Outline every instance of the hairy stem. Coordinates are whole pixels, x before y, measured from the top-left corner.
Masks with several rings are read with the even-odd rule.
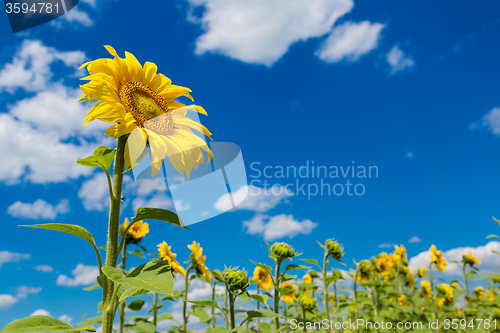
[[[124,302],[120,305],[119,316],[119,333],[123,333],[124,331],[125,314],[126,308],[126,303]],[[122,264],[122,270],[126,272],[126,263],[127,257],[126,253],[127,249],[127,245],[125,245],[122,252],[121,256]]]
[[[114,168],[112,190],[110,194],[110,208],[108,229],[107,252],[105,266],[110,267],[116,267],[118,256],[118,241],[120,217],[120,211],[121,197],[123,182],[124,158],[124,150],[127,136],[122,136],[118,139],[117,146],[117,150],[114,164]],[[114,282],[106,277],[102,280],[103,288],[103,320],[102,333],[112,333],[113,329],[115,311],[106,311],[113,302],[114,288]]]
[[[274,310],[275,314],[279,314],[279,293],[277,289],[280,285],[280,275],[281,263],[280,259],[276,259],[275,280],[274,278],[275,285],[274,292],[275,290],[274,297]],[[275,319],[275,328],[277,332],[279,328],[279,319],[277,316]]]

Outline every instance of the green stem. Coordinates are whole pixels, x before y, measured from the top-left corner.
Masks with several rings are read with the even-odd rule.
[[[324,286],[323,284],[324,290],[324,306],[328,321],[330,320],[329,307],[329,302],[328,287],[327,276],[328,258],[328,254],[326,250],[325,252],[323,264],[323,278]],[[335,297],[337,297],[336,292],[335,293]]]
[[[114,165],[113,182],[110,195],[110,208],[108,229],[107,252],[105,266],[110,267],[116,267],[119,252],[118,251],[118,241],[120,217],[120,211],[121,197],[123,182],[124,158],[124,152],[127,136],[122,136],[118,138],[117,145],[117,150]],[[113,281],[105,277],[102,282],[103,286],[103,320],[102,333],[112,333],[114,320],[115,311],[106,311],[113,302],[114,292],[115,290]]]
[[[466,266],[464,263],[462,268],[463,270],[463,271],[465,286],[466,291],[467,295],[467,300],[469,303],[470,299],[470,292],[468,283],[468,279],[466,273]]]
[[[260,309],[260,302],[257,302],[257,311],[261,310]],[[257,328],[259,327],[260,323],[260,318],[257,318]],[[257,295],[260,295],[260,287],[257,287]]]
[[[279,288],[280,284],[280,275],[281,263],[280,259],[276,259],[276,264],[275,277],[274,281],[275,285],[274,292],[275,290],[274,297],[274,312],[275,314],[279,314],[279,293],[277,288]],[[277,332],[279,328],[279,319],[277,316],[275,319],[275,328]]]
[[[189,273],[192,268],[192,266],[188,266],[185,277],[185,287],[183,299],[183,332],[187,332],[187,299],[189,284]]]
[[[154,314],[153,319],[153,323],[155,327],[155,333],[156,331],[157,324],[158,306],[158,293],[154,293],[153,312]]]
[[[126,303],[124,302],[120,305],[119,316],[119,333],[123,333],[124,331],[125,314],[126,308]],[[126,272],[126,263],[127,257],[126,252],[127,250],[127,246],[125,245],[122,252],[121,256],[122,264],[122,270]]]
[[[216,287],[217,281],[214,277],[213,281],[212,290],[212,301],[215,301]],[[215,328],[216,324],[215,309],[214,307],[211,308],[212,322],[212,327]]]
[[[230,316],[230,326],[232,331],[235,327],[235,318],[234,303],[236,298],[232,293],[231,291],[228,291],[229,295]]]

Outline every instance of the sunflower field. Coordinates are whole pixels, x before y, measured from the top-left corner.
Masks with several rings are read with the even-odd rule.
[[[131,220],[120,217],[124,173],[133,170],[149,151],[152,177],[161,170],[164,159],[168,159],[179,173],[189,179],[191,171],[212,158],[212,153],[207,144],[195,132],[210,138],[211,133],[203,126],[186,117],[187,107],[175,99],[182,96],[192,99],[190,89],[172,84],[170,79],[158,72],[155,64],[147,62],[143,65],[129,52],[122,59],[112,47],[106,46],[113,59],[103,58],[83,64],[90,74],[81,80],[90,81],[81,86],[84,96],[79,100],[92,105],[84,124],[97,120],[112,124],[104,134],[117,140],[115,149],[100,145],[91,156],[77,160],[81,166],[99,168],[106,174],[110,203],[107,245],[97,246],[91,233],[77,225],[53,223],[26,226],[71,234],[87,241],[95,251],[99,272],[95,285],[85,289],[91,292],[102,291],[102,300],[98,305],[99,315],[84,320],[76,327],[51,317],[37,315],[13,321],[0,332],[96,332],[98,327],[102,333],[122,332],[158,332],[160,323],[168,321],[170,332],[190,332],[194,322],[204,332],[359,332],[500,332],[500,298],[497,286],[500,282],[500,274],[480,274],[481,261],[469,252],[459,262],[447,261],[435,245],[430,248],[429,265],[411,271],[405,246],[396,246],[392,253],[383,252],[373,257],[348,265],[343,262],[344,249],[338,241],[329,238],[317,246],[319,258],[309,258],[287,243],[267,244],[269,256],[266,260],[250,258],[220,270],[210,267],[199,243],[186,244],[191,253],[187,262],[177,259],[176,250],[169,245],[168,239],[157,245],[156,253],[149,253],[140,243],[149,232],[148,220],[157,220],[187,228],[174,212],[162,209],[141,207]],[[208,285],[213,291],[208,299],[190,299],[189,290],[195,280]],[[442,281],[435,273],[447,271],[450,265],[459,265],[464,276],[458,280]],[[173,303],[182,306],[182,316],[180,320],[167,310]],[[140,257],[144,264],[130,268],[127,261],[130,256]],[[256,266],[251,273],[236,265],[247,265],[248,259]],[[183,281],[183,290],[174,290],[174,282]],[[206,115],[204,108],[195,106],[194,111]]]

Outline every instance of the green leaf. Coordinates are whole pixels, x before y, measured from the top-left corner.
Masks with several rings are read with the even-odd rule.
[[[144,305],[146,303],[143,300],[139,299],[132,301],[127,307],[131,310],[134,311],[140,311]]]
[[[144,333],[154,333],[155,331],[155,325],[147,321],[146,321],[140,320],[142,321],[137,321],[135,325],[125,325],[128,330],[133,331]]]
[[[172,320],[173,318],[172,314],[170,313],[164,313],[160,315],[157,318],[157,322],[159,322],[165,320]]]
[[[173,295],[173,278],[169,264],[165,261],[159,260],[155,262],[149,262],[134,269],[126,276],[119,269],[110,267],[103,267],[102,270],[106,276],[116,283],[125,286],[140,288],[160,294],[169,295]]]
[[[315,259],[299,259],[301,260],[308,263],[316,265],[319,269],[321,271],[322,269],[317,260]]]
[[[285,294],[293,292],[296,289],[290,288],[285,288],[277,287],[276,290],[281,294]]]
[[[94,167],[100,167],[103,171],[108,172],[109,169],[113,161],[116,154],[116,149],[112,149],[105,146],[100,146],[95,149],[93,155],[85,158],[78,158],[77,163],[83,166]]]
[[[272,268],[269,266],[264,264],[253,262],[255,261],[249,260],[253,263],[259,267],[265,270],[268,274],[272,275]]]
[[[500,236],[492,234],[493,235],[489,235],[485,238],[487,239],[492,238],[496,238],[500,240]]]
[[[291,264],[287,266],[284,273],[288,272],[287,271],[299,269],[306,269],[310,267],[306,266],[300,265]]]
[[[92,234],[82,227],[77,225],[65,224],[59,224],[49,223],[51,224],[28,225],[19,225],[22,227],[27,227],[34,228],[51,230],[58,231],[74,235],[81,238],[85,240],[89,243],[94,247],[96,247]]]
[[[197,301],[186,301],[188,302],[196,305],[203,306],[219,308],[217,301],[213,300],[201,300]]]
[[[162,221],[167,222],[186,229],[190,230],[192,229],[187,228],[177,214],[176,214],[171,211],[163,209],[157,208],[147,208],[141,207],[137,209],[137,213],[132,222],[149,219]]]
[[[88,291],[97,290],[95,289],[99,289],[103,288],[98,284],[97,284],[84,288],[83,289],[83,290]]]
[[[201,307],[197,307],[193,310],[195,311],[190,312],[191,315],[198,317],[200,322],[203,323],[209,321],[211,318],[205,309]]]
[[[259,310],[254,310],[250,311],[247,311],[247,316],[249,319],[256,318],[274,318],[283,317],[283,315],[272,313],[274,312],[270,312]]]
[[[123,284],[118,292],[118,296],[119,302],[120,303],[124,301],[130,297],[133,297],[147,294],[149,292],[148,291],[141,288],[139,288],[131,286],[123,286]]]
[[[249,295],[250,297],[251,298],[265,305],[267,305],[266,303],[268,299],[268,295],[262,294],[258,294],[260,295]]]
[[[9,333],[28,332],[80,332],[85,331],[92,332],[96,332],[96,328],[89,326],[82,327],[80,328],[76,328],[68,324],[51,317],[43,316],[33,316],[21,319],[12,322],[6,326],[4,328],[1,332]]]
[[[272,333],[273,331],[273,330],[270,324],[263,322],[259,324],[259,332],[264,333]]]
[[[95,325],[102,324],[102,315],[90,318],[89,318],[77,324],[80,326]]]
[[[213,270],[209,269],[212,274],[213,278],[220,282],[224,282],[222,275],[219,271],[215,270]]]
[[[142,251],[136,250],[132,250],[134,251],[130,251],[129,254],[132,254],[141,258],[145,258],[145,257]]]

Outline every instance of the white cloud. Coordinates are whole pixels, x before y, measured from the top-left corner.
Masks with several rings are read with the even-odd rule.
[[[276,185],[266,190],[267,189],[259,188],[251,185],[242,187],[233,193],[232,192],[235,202],[240,202],[235,209],[238,210],[249,210],[261,213],[264,213],[275,207],[282,202],[286,202],[287,198],[294,194],[284,187]],[[225,194],[217,200],[214,206],[218,211],[227,211],[232,209],[233,205],[229,194]]]
[[[71,323],[73,320],[73,318],[66,314],[61,315],[58,319],[59,319],[59,320],[67,323]]]
[[[396,244],[383,243],[379,245],[379,248],[392,248],[398,244]]]
[[[12,93],[20,87],[27,91],[38,91],[45,90],[47,82],[51,80],[53,75],[50,66],[57,61],[62,61],[67,67],[78,67],[85,59],[85,55],[82,51],[60,52],[53,48],[43,45],[41,41],[35,40],[25,40],[15,54],[11,63],[7,63],[0,72],[0,91],[5,90]]]
[[[203,54],[208,52],[221,54],[247,63],[260,64],[270,66],[282,57],[294,43],[316,37],[320,37],[330,32],[331,28],[338,19],[352,10],[354,4],[352,0],[311,0],[307,1],[297,0],[188,0],[193,7],[204,6],[202,18],[191,17],[192,22],[200,23],[205,32],[196,41],[196,54]]]
[[[492,241],[483,246],[473,247],[460,247],[448,250],[443,253],[447,263],[446,271],[440,274],[451,275],[458,275],[462,274],[461,266],[450,262],[451,261],[456,261],[461,262],[462,256],[470,252],[474,256],[480,259],[482,263],[478,266],[480,269],[482,274],[498,271],[498,262],[499,256],[491,251],[495,251],[500,252],[500,242]],[[411,270],[417,270],[424,266],[429,266],[431,256],[429,250],[427,250],[418,254],[410,259],[409,263]]]
[[[82,201],[82,203],[87,211],[103,211],[109,207],[109,191],[108,187],[107,178],[103,172],[94,173],[93,177],[85,181],[78,192],[78,196]]]
[[[52,205],[43,200],[39,199],[32,203],[25,203],[18,201],[9,206],[7,210],[8,214],[14,217],[26,219],[42,219],[53,220],[59,215],[69,212],[69,201],[66,199],[61,200],[56,206]]]
[[[73,276],[72,278],[62,274],[57,277],[56,284],[60,286],[72,287],[90,285],[96,283],[96,279],[99,273],[98,266],[87,266],[81,263],[76,266],[76,268],[71,272]]]
[[[311,233],[313,229],[317,227],[317,224],[308,219],[300,221],[296,220],[292,215],[288,215],[282,214],[271,217],[266,215],[262,215],[258,214],[249,221],[244,221],[242,225],[246,228],[246,232],[252,235],[262,235],[265,241],[269,241],[287,237],[291,239],[297,235],[302,234],[306,235]]]
[[[387,53],[386,58],[387,61],[391,67],[391,74],[394,74],[400,71],[410,68],[414,66],[414,62],[411,58],[407,57],[399,47],[396,45]]]
[[[49,311],[42,309],[37,309],[39,310],[35,310],[30,316],[37,316],[37,315],[41,316],[45,316],[52,317],[52,316]]]
[[[25,254],[17,253],[6,251],[0,251],[0,269],[4,263],[10,263],[19,262],[20,260],[27,259],[28,259],[32,256],[29,254]]]
[[[48,265],[38,265],[33,267],[34,269],[40,272],[47,273],[53,272],[54,271],[53,267],[52,267]]]
[[[7,294],[0,294],[0,310],[4,310],[8,309],[18,301],[18,299],[11,295]]]
[[[27,297],[30,294],[37,294],[41,292],[42,290],[42,288],[38,287],[34,287],[22,286],[18,288],[17,289],[17,296],[15,296],[19,299]]]
[[[488,129],[496,135],[500,135],[500,108],[493,108],[492,110],[485,115],[482,119],[481,125],[488,128]],[[472,126],[475,127],[477,126]]]
[[[12,92],[21,89],[28,93],[36,94],[7,106],[9,113],[0,113],[0,156],[4,157],[0,169],[0,181],[9,184],[15,184],[22,180],[37,183],[61,182],[91,174],[94,170],[77,165],[75,162],[78,157],[85,157],[91,154],[96,145],[110,143],[112,139],[105,139],[103,134],[106,124],[98,122],[82,127],[83,120],[90,107],[84,103],[74,103],[81,95],[80,90],[64,86],[61,82],[53,82],[52,64],[59,61],[67,67],[74,68],[86,59],[82,51],[61,52],[44,45],[39,41],[32,40],[23,42],[10,63],[3,66],[0,71],[0,91]]]
[[[353,62],[359,60],[361,56],[365,55],[377,47],[381,32],[385,25],[378,23],[372,23],[368,21],[364,21],[359,23],[350,22],[346,22],[335,28],[328,37],[322,44],[320,48],[317,52],[318,57],[324,61],[331,63],[347,60]]]
[[[421,241],[421,239],[420,238],[416,236],[412,236],[408,241],[410,243],[420,243]]]
[[[78,23],[85,27],[89,27],[93,25],[93,21],[92,21],[87,13],[78,9],[79,8],[75,7],[74,8],[61,17],[61,18],[70,23],[75,24],[73,23]]]

